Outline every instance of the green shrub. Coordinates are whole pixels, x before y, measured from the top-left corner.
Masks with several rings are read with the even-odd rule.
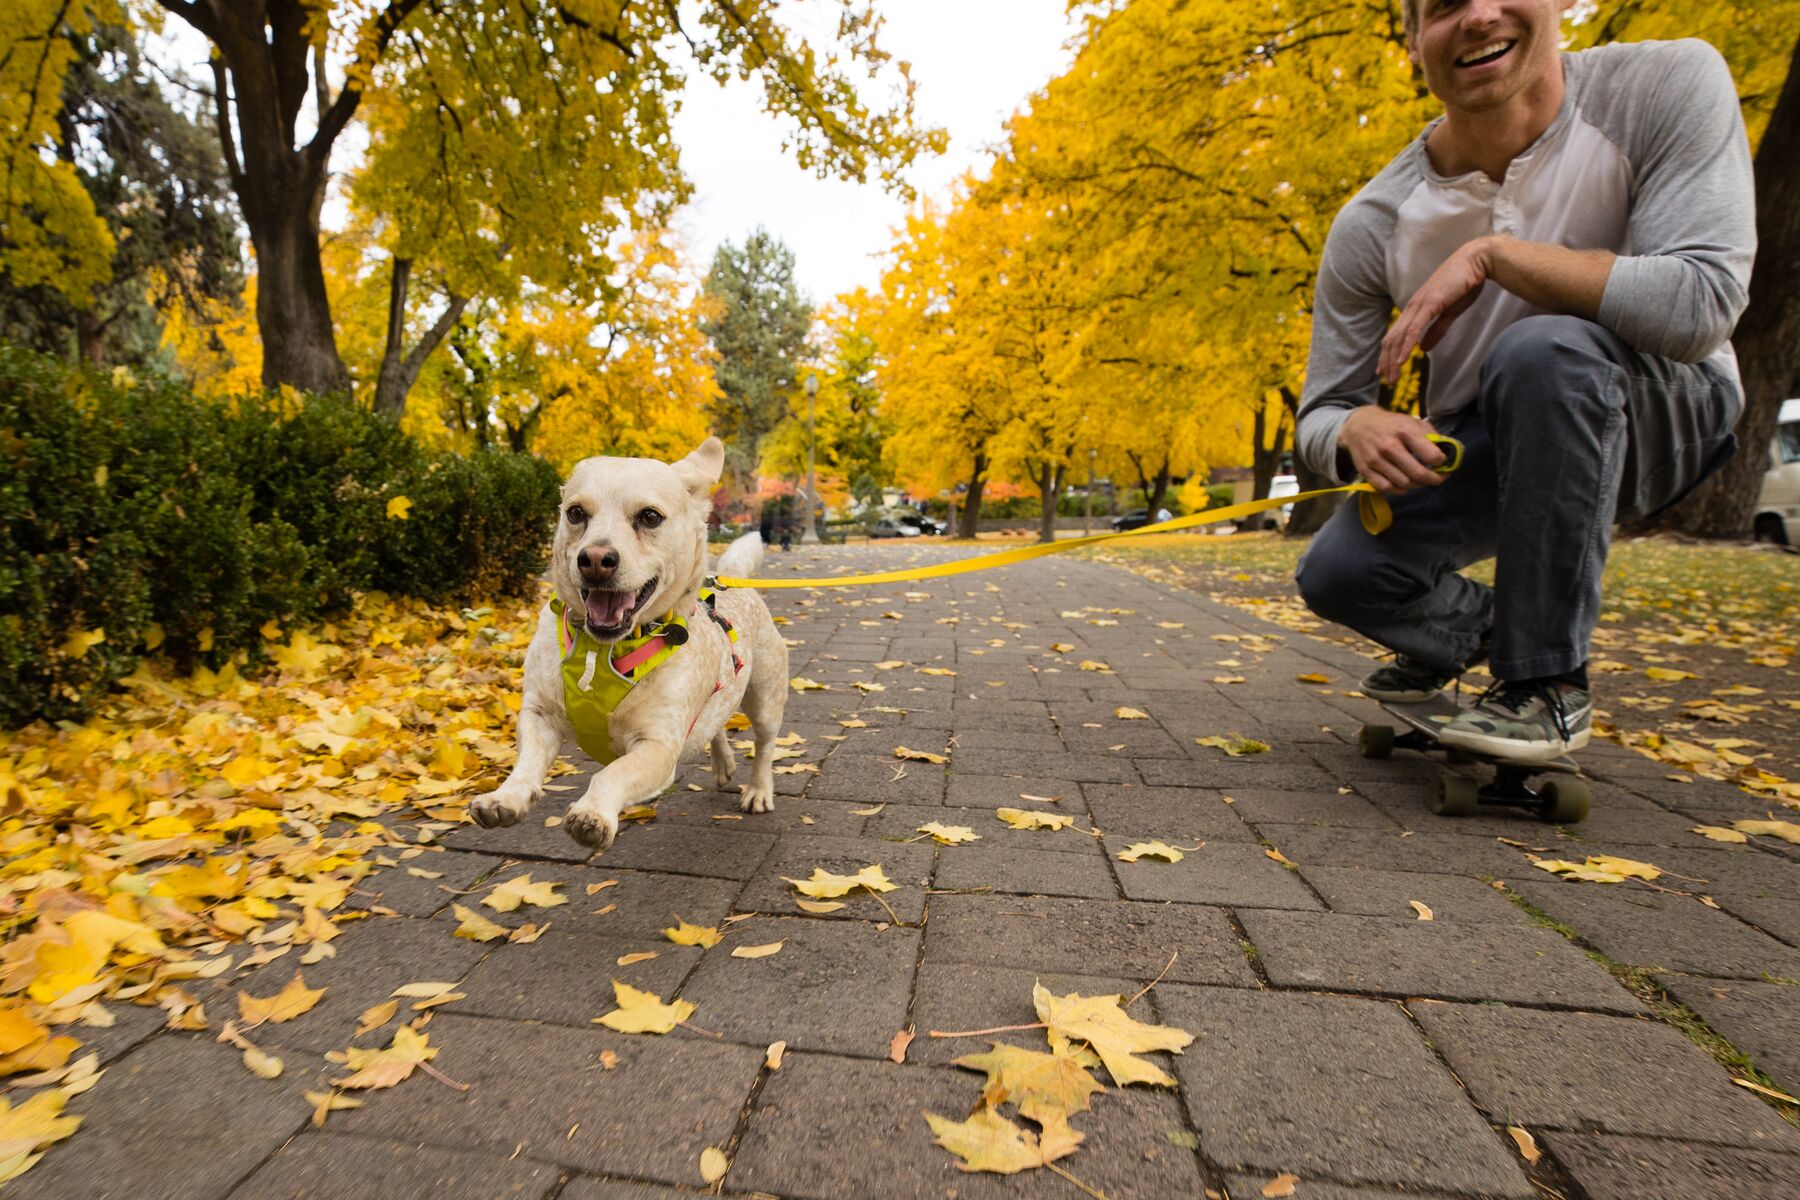
[[[427,451],[392,424],[345,400],[246,397],[226,404],[197,400],[177,381],[94,375],[18,349],[0,346],[0,728],[39,717],[80,719],[111,683],[133,670],[144,652],[159,645],[183,668],[264,653],[264,622],[304,621],[343,609],[357,591],[376,589],[438,601],[520,593],[542,571],[558,484],[552,467],[532,456],[491,452],[467,458]],[[406,519],[389,517],[387,502],[402,495],[412,502]],[[103,630],[105,639],[82,650],[70,634]]]

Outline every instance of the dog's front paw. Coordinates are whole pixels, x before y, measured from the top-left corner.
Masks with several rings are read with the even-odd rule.
[[[599,809],[579,805],[569,808],[562,827],[578,842],[595,850],[604,850],[610,847],[617,835],[618,825],[617,818]]]
[[[502,788],[479,796],[469,804],[469,812],[475,822],[485,828],[493,828],[514,825],[522,819],[530,808],[530,798]]]
[[[747,812],[767,813],[774,809],[774,793],[772,787],[751,783],[743,786],[739,810]]]

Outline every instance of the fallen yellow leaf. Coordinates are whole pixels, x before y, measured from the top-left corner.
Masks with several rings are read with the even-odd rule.
[[[707,1147],[701,1152],[699,1165],[701,1177],[706,1184],[711,1185],[723,1179],[729,1168],[729,1161],[723,1151],[715,1147]]]
[[[896,885],[888,880],[880,864],[863,867],[857,874],[848,876],[834,874],[816,866],[809,881],[782,877],[805,896],[823,899],[843,896],[860,886],[872,892],[896,891]]]
[[[312,1124],[316,1127],[324,1125],[329,1112],[363,1107],[365,1102],[359,1099],[345,1096],[336,1091],[304,1092],[304,1098],[313,1105]]]
[[[460,923],[453,932],[453,936],[479,942],[487,942],[507,935],[507,928],[460,904],[452,904],[453,914],[460,919]]]
[[[1431,908],[1419,900],[1409,900],[1409,905],[1416,911],[1418,921],[1434,921],[1434,914]]]
[[[1800,825],[1790,821],[1770,819],[1748,819],[1733,822],[1733,829],[1747,835],[1775,837],[1790,843],[1800,844]]]
[[[948,762],[947,756],[909,748],[904,746],[895,747],[894,753],[897,758],[912,761],[922,761],[937,764],[942,764]]]
[[[1145,858],[1159,858],[1170,863],[1176,863],[1182,860],[1184,856],[1180,850],[1161,841],[1135,843],[1119,853],[1117,857],[1125,862],[1137,862]]]
[[[1014,829],[1024,830],[1041,829],[1054,831],[1073,826],[1074,816],[1011,808],[1000,808],[996,810],[996,817]]]
[[[1741,844],[1747,842],[1748,838],[1747,834],[1736,829],[1724,827],[1707,825],[1692,827],[1691,831],[1711,840],[1727,843]]]
[[[1269,751],[1271,747],[1266,743],[1252,739],[1245,738],[1234,733],[1228,738],[1216,736],[1198,737],[1193,739],[1196,744],[1221,749],[1226,755],[1234,757]]]
[[[654,959],[659,956],[658,951],[630,953],[620,956],[615,960],[617,966],[627,966]]]
[[[806,912],[816,914],[824,914],[840,910],[846,907],[845,902],[830,900],[817,901],[797,898],[794,902],[797,907]]]
[[[722,940],[722,936],[716,928],[695,926],[678,917],[678,923],[676,927],[665,928],[662,932],[669,941],[679,945],[699,946],[703,948],[710,948],[716,945]]]
[[[541,907],[552,907],[567,903],[569,898],[555,893],[554,889],[561,886],[557,881],[533,881],[528,872],[500,884],[481,901],[483,905],[502,912],[511,912],[526,904]]]
[[[309,1011],[316,1005],[327,989],[309,989],[305,987],[302,975],[297,972],[293,979],[275,995],[265,998],[254,997],[245,992],[238,992],[239,1014],[248,1025],[289,1022]]]
[[[615,980],[613,984],[618,1008],[593,1021],[623,1033],[647,1033],[666,1034],[694,1013],[696,1007],[690,1002],[678,999],[666,1005],[654,994],[637,989]]]
[[[1536,1164],[1541,1157],[1541,1153],[1532,1134],[1527,1130],[1517,1125],[1509,1125],[1505,1129],[1528,1164]]]
[[[1294,1195],[1300,1178],[1291,1172],[1284,1172],[1271,1179],[1260,1188],[1260,1195],[1267,1200],[1280,1200]]]
[[[1115,708],[1115,717],[1124,720],[1149,720],[1149,715],[1139,709],[1123,706]]]
[[[396,1014],[398,1006],[398,999],[390,999],[384,1002],[370,1007],[361,1014],[353,1036],[358,1036],[382,1026]]]
[[[731,957],[745,959],[758,959],[768,957],[777,953],[782,949],[785,943],[785,939],[773,943],[751,946],[737,946],[730,952]]]
[[[376,1049],[352,1048],[343,1052],[344,1061],[353,1071],[352,1075],[342,1080],[333,1081],[333,1087],[348,1089],[381,1089],[395,1086],[410,1076],[418,1065],[436,1056],[437,1049],[429,1046],[427,1036],[405,1024],[396,1027],[393,1040],[388,1047]]]
[[[989,1172],[1009,1174],[1041,1166],[1074,1152],[1083,1136],[1065,1124],[1043,1130],[1043,1141],[984,1106],[964,1121],[958,1122],[928,1111],[926,1117],[936,1143],[958,1157],[960,1169],[967,1172]]]
[[[1084,997],[1074,993],[1058,998],[1040,984],[1034,984],[1033,997],[1037,1015],[1045,1024],[1053,1053],[1067,1053],[1072,1043],[1083,1042],[1097,1054],[1116,1084],[1123,1086],[1140,1082],[1174,1087],[1174,1080],[1148,1060],[1137,1058],[1136,1054],[1158,1050],[1178,1053],[1194,1040],[1192,1035],[1181,1029],[1138,1022],[1123,1011],[1121,995]]]
[[[948,845],[955,845],[979,840],[980,836],[969,827],[947,825],[940,822],[929,822],[916,828],[916,832],[926,834],[939,844]]]

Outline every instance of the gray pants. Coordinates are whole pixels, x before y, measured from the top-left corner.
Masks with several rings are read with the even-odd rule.
[[[1729,456],[1742,401],[1738,386],[1714,368],[1642,355],[1596,324],[1571,317],[1537,315],[1512,325],[1497,339],[1482,365],[1477,404],[1433,425],[1466,445],[1463,465],[1443,484],[1392,497],[1394,524],[1379,537],[1364,531],[1354,504],[1345,505],[1317,535],[1296,570],[1300,594],[1314,612],[1422,663],[1447,669],[1466,665],[1484,634],[1492,636],[1492,671],[1500,679],[1517,680],[1571,672],[1587,662],[1613,523],[1645,517],[1674,503]],[[1493,588],[1464,578],[1458,570],[1491,557],[1497,559]]]

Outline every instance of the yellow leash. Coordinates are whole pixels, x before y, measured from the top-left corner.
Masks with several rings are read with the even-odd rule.
[[[1172,532],[1249,516],[1283,506],[1334,494],[1357,494],[1361,521],[1370,534],[1379,535],[1392,524],[1392,511],[1385,497],[1367,482],[1308,491],[1288,496],[1274,497],[1209,510],[1134,529],[1027,546],[920,567],[876,573],[817,578],[769,579],[718,577],[723,586],[766,589],[867,586],[943,577],[1002,567],[1069,550],[1142,535]],[[1434,434],[1429,439],[1449,448],[1449,458],[1434,470],[1448,475],[1462,464],[1463,446],[1456,439]]]

